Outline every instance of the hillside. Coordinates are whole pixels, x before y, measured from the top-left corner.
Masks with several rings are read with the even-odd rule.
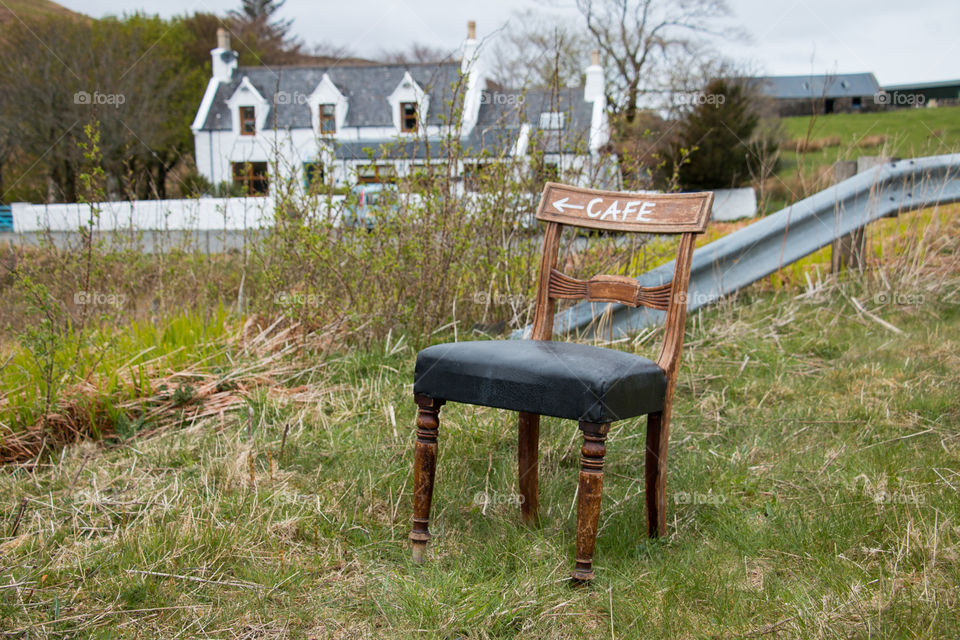
[[[853,113],[824,115],[813,118],[805,116],[782,119],[786,138],[792,141],[810,139],[813,144],[804,154],[803,165],[806,170],[813,171],[818,167],[830,165],[838,160],[853,159],[861,155],[887,155],[899,157],[914,157],[955,152],[960,148],[960,107],[942,107],[857,114]],[[798,153],[785,150],[781,175],[792,173],[798,165]]]
[[[855,160],[861,156],[881,156],[907,158],[960,152],[960,107],[940,107],[935,108],[909,109],[872,113],[853,113],[783,118],[781,126],[783,140],[779,166],[775,175],[767,179],[765,187],[759,195],[763,213],[771,213],[833,184],[833,164],[841,160]]]
[[[86,17],[69,9],[49,0],[6,0],[0,4],[0,24],[5,25],[18,19],[26,21],[40,19],[55,16],[73,16],[79,18],[86,18]]]

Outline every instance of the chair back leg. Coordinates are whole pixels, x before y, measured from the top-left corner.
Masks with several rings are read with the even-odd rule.
[[[669,411],[648,414],[647,426],[645,466],[645,481],[648,533],[648,537],[658,537],[666,535],[666,489],[667,461],[669,434]]]
[[[525,523],[529,525],[536,525],[538,521],[538,444],[540,415],[524,412],[519,412],[518,421],[518,474],[522,516]]]
[[[579,427],[583,434],[584,440],[581,451],[578,496],[576,545],[577,549],[575,567],[572,576],[575,581],[584,582],[592,580],[594,576],[592,563],[598,527],[603,479],[603,461],[605,453],[605,442],[611,423],[598,423],[580,422]]]
[[[413,526],[409,537],[412,543],[412,555],[414,562],[423,562],[427,543],[430,539],[429,524],[437,457],[437,440],[439,428],[439,411],[444,401],[417,394],[414,399],[418,407],[418,415],[416,420],[417,436],[415,447],[414,468]]]

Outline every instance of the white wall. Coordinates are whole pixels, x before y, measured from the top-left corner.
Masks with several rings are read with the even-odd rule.
[[[757,214],[757,201],[754,189],[750,187],[731,189],[714,189],[714,202],[711,215],[711,220],[722,221],[729,221],[747,218],[754,218]]]
[[[129,230],[234,230],[253,229],[269,226],[273,219],[274,204],[272,197],[241,197],[237,198],[211,198],[97,203],[100,212],[96,228],[102,231]],[[14,202],[11,206],[14,223],[14,232],[21,233],[44,231],[76,231],[90,221],[91,206],[87,204],[58,204],[40,205]],[[343,196],[334,196],[333,201],[340,202]]]

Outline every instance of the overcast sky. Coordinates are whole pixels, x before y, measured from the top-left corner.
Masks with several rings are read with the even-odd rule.
[[[873,71],[881,84],[958,79],[960,70],[960,0],[729,0],[736,24],[744,27],[751,37],[750,43],[726,43],[728,53],[739,59],[753,61],[754,66],[770,74],[843,73]],[[484,0],[478,3],[447,0],[287,0],[281,15],[294,20],[293,29],[307,44],[330,43],[348,46],[360,56],[372,56],[382,49],[399,49],[413,41],[454,49],[464,37],[466,20],[475,18],[481,38],[503,25],[519,7],[538,6],[535,0]],[[61,5],[95,17],[138,10],[168,16],[196,11],[206,11],[221,14],[239,5],[239,0],[60,0]],[[577,19],[572,0],[566,0],[570,19]]]

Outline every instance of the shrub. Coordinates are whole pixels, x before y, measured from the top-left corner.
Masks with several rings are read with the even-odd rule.
[[[744,85],[727,79],[714,79],[706,86],[703,93],[706,99],[696,101],[695,105],[682,120],[680,134],[671,154],[672,164],[677,167],[680,182],[684,188],[695,189],[729,188],[744,185],[750,178],[748,163],[749,145],[759,120],[752,94]]]

